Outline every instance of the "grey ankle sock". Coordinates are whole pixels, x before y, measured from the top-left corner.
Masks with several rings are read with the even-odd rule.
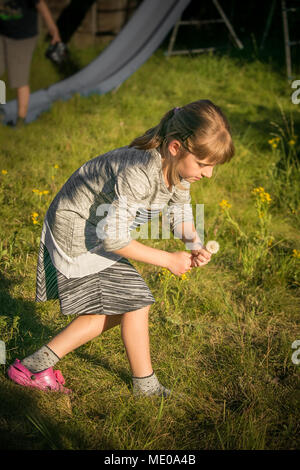
[[[20,361],[26,367],[33,373],[37,373],[54,366],[60,359],[47,345],[43,346],[37,351],[31,355]]]
[[[169,396],[172,392],[160,384],[154,371],[151,375],[143,377],[132,377],[133,383],[133,395],[146,395],[148,396],[153,395],[158,395]]]

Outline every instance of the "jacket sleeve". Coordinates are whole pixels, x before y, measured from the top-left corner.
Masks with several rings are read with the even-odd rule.
[[[131,238],[129,229],[136,216],[137,209],[148,206],[150,191],[150,182],[146,170],[141,167],[132,166],[126,168],[117,176],[114,188],[115,196],[109,207],[107,216],[100,221],[97,225],[97,236],[102,240],[104,251],[114,251],[122,248],[128,245],[132,239]]]
[[[181,185],[187,189],[183,189],[176,188],[168,204],[168,208],[167,213],[172,231],[174,235],[180,237],[181,231],[176,230],[176,226],[180,223],[180,229],[183,222],[194,221],[191,203],[190,187],[190,183],[185,180],[181,180]]]

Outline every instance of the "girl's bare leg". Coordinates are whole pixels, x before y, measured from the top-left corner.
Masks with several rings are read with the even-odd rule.
[[[134,311],[128,312],[124,314],[108,316],[104,315],[82,315],[74,319],[69,325],[50,341],[47,345],[60,359],[70,352],[98,336],[105,331],[121,323],[121,334],[133,376],[138,377],[143,377],[151,374],[153,370],[151,362],[149,336],[148,320],[150,305]]]
[[[153,370],[151,362],[149,337],[148,318],[150,304],[138,310],[128,312],[122,315],[121,324],[121,335],[122,337],[133,376],[138,377],[144,377],[152,374]]]
[[[69,325],[50,341],[47,345],[55,354],[61,358],[70,352],[98,336],[105,331],[121,323],[122,314],[118,315],[82,315],[75,318]]]
[[[148,319],[150,304],[140,309],[118,315],[107,316],[105,315],[81,315],[76,318],[63,330],[47,344],[48,348],[44,346],[37,352],[21,361],[30,370],[35,373],[53,366],[58,360],[70,352],[98,336],[105,331],[121,323],[121,335],[123,340],[133,377],[133,391],[134,395],[170,395],[171,391],[161,385],[153,370],[151,362],[150,349]]]

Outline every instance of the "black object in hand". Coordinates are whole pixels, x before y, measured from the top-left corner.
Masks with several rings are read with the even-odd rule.
[[[68,52],[66,44],[62,42],[58,42],[54,44],[50,44],[45,53],[45,56],[53,62],[60,65],[61,64],[67,59],[67,52]]]

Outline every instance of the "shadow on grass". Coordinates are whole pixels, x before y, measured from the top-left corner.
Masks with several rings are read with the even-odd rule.
[[[127,387],[129,392],[131,393],[132,380],[132,376],[128,370],[124,368],[120,368],[120,366],[117,370],[111,366],[109,359],[103,358],[99,359],[92,355],[84,351],[76,351],[77,356],[84,360],[86,360],[93,365],[97,367],[100,367],[117,376],[125,383]]]
[[[5,365],[0,366],[0,449],[5,450],[85,449],[89,447],[82,423],[73,416],[73,406],[80,408],[79,398],[75,393],[71,396],[53,392],[45,392],[21,386],[14,383],[7,377],[7,368],[17,358],[22,359],[24,349],[29,352],[34,342],[33,351],[40,347],[40,342],[45,343],[48,337],[54,336],[51,327],[45,327],[39,319],[35,302],[12,297],[9,292],[12,286],[22,281],[17,276],[9,278],[1,273],[0,278],[0,304],[2,305],[1,314],[12,321],[15,317],[19,317],[17,328],[10,333],[10,340],[5,343],[8,357]],[[111,448],[109,443],[102,435],[98,442],[98,446],[103,449]],[[109,369],[109,365],[104,362],[100,365]],[[90,356],[89,360],[94,362]]]
[[[256,116],[253,116],[252,120],[244,116],[241,106],[241,112],[234,112],[230,111],[228,114],[233,130],[233,134],[237,133],[243,135],[249,131],[253,133],[253,139],[248,135],[248,141],[258,140],[259,147],[261,152],[270,151],[270,145],[268,141],[275,134],[280,135],[277,127],[271,123],[275,122],[285,134],[287,140],[291,137],[286,133],[288,132],[279,108],[268,108],[260,104],[256,109]],[[288,126],[290,131],[293,127],[296,136],[300,137],[300,115],[295,112],[292,117],[292,124],[289,116],[286,116]],[[285,151],[286,155],[289,152],[288,143],[284,139]]]

